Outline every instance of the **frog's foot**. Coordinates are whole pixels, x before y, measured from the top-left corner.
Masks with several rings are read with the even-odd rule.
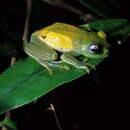
[[[52,69],[46,64],[42,65],[47,69],[50,75],[54,74],[53,73]]]
[[[48,70],[49,74],[53,74],[53,73],[52,69],[50,69],[54,67],[67,70],[70,70],[71,66],[62,61],[48,61],[41,58],[40,59],[39,57],[38,62],[42,65]],[[50,68],[50,67],[51,67],[51,68]]]
[[[49,67],[48,61],[41,59],[43,58],[38,58],[37,62],[38,60],[38,64],[39,63],[45,67],[48,71],[51,76],[53,73],[52,69]]]
[[[95,65],[89,64],[91,63],[86,63],[87,66],[92,70],[92,69],[96,70],[96,69]]]
[[[50,61],[50,63],[48,60],[48,65],[52,67],[56,67],[61,69],[70,70],[71,66],[66,64],[65,62],[61,61],[52,61],[54,62]]]
[[[89,72],[93,69],[95,69],[95,66],[88,63],[85,64],[87,65],[81,66],[78,68],[86,70],[89,75],[91,73]]]

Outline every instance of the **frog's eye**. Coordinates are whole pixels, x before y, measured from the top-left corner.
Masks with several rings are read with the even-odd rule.
[[[98,54],[102,52],[102,48],[101,45],[100,45],[97,43],[91,43],[88,47],[88,49],[89,53],[94,54]]]

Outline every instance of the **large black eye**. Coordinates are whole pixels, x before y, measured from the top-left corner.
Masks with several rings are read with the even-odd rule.
[[[88,47],[88,51],[92,54],[98,54],[102,52],[102,46],[100,44],[96,43],[91,43]]]

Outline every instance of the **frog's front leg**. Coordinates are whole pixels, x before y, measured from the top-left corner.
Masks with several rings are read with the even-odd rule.
[[[84,69],[89,73],[90,73],[90,69],[94,67],[93,66],[84,62],[77,59],[72,55],[68,53],[64,53],[61,55],[61,59],[65,62],[74,66],[77,68]]]

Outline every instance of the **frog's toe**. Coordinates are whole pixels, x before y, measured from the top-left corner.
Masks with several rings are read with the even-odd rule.
[[[84,70],[89,74],[90,72],[90,68],[87,66],[80,66],[77,68]]]
[[[51,76],[53,73],[53,72],[50,68],[48,71]]]
[[[86,66],[82,66],[79,68],[86,70],[86,71],[89,75],[92,69],[96,69],[94,65],[88,64]]]
[[[92,71],[92,69],[96,70],[96,69],[95,65],[93,65],[88,63],[86,64]]]
[[[95,65],[91,65],[90,68],[94,70],[96,70],[96,69]]]
[[[46,61],[41,58],[39,58],[38,62],[45,67],[48,71],[51,76],[53,73],[52,69],[49,67],[48,61]]]
[[[85,70],[86,70],[88,74],[90,74],[90,70],[91,71],[89,67],[86,67]]]
[[[68,65],[62,67],[65,69],[68,70],[72,69],[71,68],[71,66],[66,66]]]
[[[53,73],[52,69],[47,66],[44,66],[47,70],[50,75],[54,74]]]
[[[58,67],[62,69],[69,70],[71,69],[71,66],[69,65],[67,65],[63,63],[64,64],[59,64],[59,66]]]

